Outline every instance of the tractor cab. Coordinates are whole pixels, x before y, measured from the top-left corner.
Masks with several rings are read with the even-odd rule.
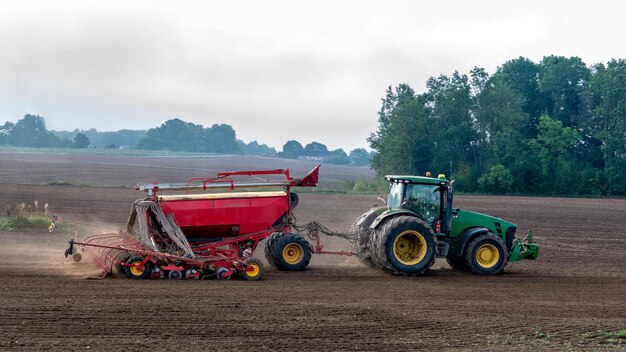
[[[443,232],[444,234],[448,232],[451,226],[452,210],[452,182],[446,179],[444,174],[440,174],[438,178],[415,176],[405,176],[389,175],[385,177],[390,183],[390,187],[387,202],[387,208],[391,211],[410,211],[425,221],[438,233]]]

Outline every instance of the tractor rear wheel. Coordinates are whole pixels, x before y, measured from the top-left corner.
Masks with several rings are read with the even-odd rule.
[[[371,237],[370,242],[373,262],[384,270],[396,275],[407,275],[412,276],[424,273],[427,270],[433,265],[436,257],[436,243],[434,231],[427,223],[420,219],[412,216],[400,215],[389,220],[375,229]]]
[[[482,234],[472,239],[469,243],[465,252],[465,265],[473,274],[491,275],[500,274],[504,269],[508,262],[508,254],[503,240],[494,234]]]
[[[244,269],[240,274],[245,280],[251,281],[255,281],[260,280],[264,273],[264,268],[263,264],[259,259],[255,258],[251,258],[246,261]]]
[[[352,243],[357,257],[360,261],[370,267],[377,267],[372,260],[372,257],[369,246],[369,241],[371,234],[371,230],[369,227],[359,226],[358,222],[359,223],[363,217],[369,214],[369,212],[362,215],[358,218],[355,221],[352,225],[350,230],[350,234],[353,239]]]
[[[311,258],[311,249],[307,240],[303,237],[297,234],[290,233],[288,234],[276,237],[274,242],[270,249],[271,251],[271,259],[279,270],[288,271],[295,271],[304,270],[308,265]]]
[[[152,263],[148,261],[142,265],[144,258],[140,256],[136,256],[129,259],[126,263],[131,265],[126,267],[126,274],[129,278],[134,279],[145,279],[150,277],[152,270]]]

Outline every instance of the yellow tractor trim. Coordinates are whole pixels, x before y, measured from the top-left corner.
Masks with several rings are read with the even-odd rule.
[[[480,246],[476,252],[476,260],[480,266],[486,269],[492,268],[498,263],[500,258],[500,254],[496,246],[492,244],[484,244]]]

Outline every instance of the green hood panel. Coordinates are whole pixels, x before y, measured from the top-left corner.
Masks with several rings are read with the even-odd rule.
[[[500,236],[503,236],[510,227],[516,225],[500,218],[476,212],[458,209],[454,211],[455,215],[452,220],[452,227],[450,237],[455,238],[464,233],[467,229],[475,227],[483,227]]]

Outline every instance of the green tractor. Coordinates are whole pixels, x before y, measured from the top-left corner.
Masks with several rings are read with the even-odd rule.
[[[368,265],[378,267],[393,274],[411,276],[421,274],[430,268],[437,257],[445,257],[452,268],[477,274],[490,275],[502,273],[507,263],[527,259],[536,259],[538,255],[538,246],[532,243],[531,232],[523,241],[515,238],[517,225],[499,218],[475,212],[453,208],[453,181],[447,180],[443,174],[437,178],[414,176],[387,175],[386,179],[390,182],[389,194],[385,206],[374,208],[360,216],[352,226],[351,232],[359,258]]]

